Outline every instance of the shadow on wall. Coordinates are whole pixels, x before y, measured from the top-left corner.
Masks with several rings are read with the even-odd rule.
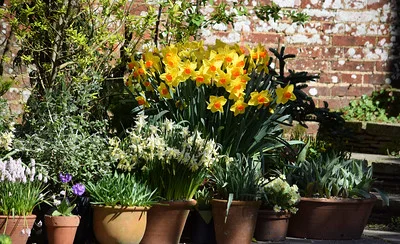
[[[395,5],[395,10],[396,14],[393,23],[392,37],[394,40],[393,42],[392,53],[393,61],[392,59],[390,71],[392,72],[391,79],[391,85],[395,88],[400,88],[400,3],[397,1],[392,1]]]

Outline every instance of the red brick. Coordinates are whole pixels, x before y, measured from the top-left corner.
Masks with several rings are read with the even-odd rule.
[[[347,97],[359,97],[364,94],[368,94],[372,92],[375,89],[372,87],[354,86],[350,84],[351,85],[341,86],[333,86],[331,92],[332,96]]]
[[[363,59],[364,57],[363,48],[359,47],[353,47],[347,48],[349,47],[344,47],[343,50],[343,57],[347,59]],[[351,56],[349,50],[350,50],[355,53],[352,55]]]
[[[388,74],[365,74],[363,83],[364,85],[369,84],[377,85],[381,85],[385,84],[385,80],[386,78],[390,78],[390,75]]]
[[[285,43],[288,43],[288,45],[307,45],[312,46],[329,45],[331,37],[325,38],[327,36],[323,35],[318,35],[317,39],[313,36],[316,34],[307,34],[301,33],[297,33],[293,35],[289,35],[285,36]],[[297,39],[300,34],[300,38],[302,39]],[[311,43],[309,42],[312,41]]]
[[[353,73],[349,74],[343,74],[341,75],[341,79],[342,83],[357,84],[362,84],[363,78],[363,74],[356,74]]]
[[[376,46],[381,47],[386,47],[391,45],[392,44],[391,39],[392,38],[388,36],[384,37],[386,36],[380,36],[378,37],[377,38],[377,42]],[[390,29],[389,28],[389,26],[386,26],[386,30]]]
[[[384,0],[379,0],[378,2],[375,0],[366,0],[367,8],[367,9],[376,10],[380,10],[383,6],[389,2],[390,1]]]
[[[376,67],[376,71],[381,72],[390,72],[390,64],[389,62],[377,61],[375,67]]]
[[[288,59],[286,68],[298,71],[315,71],[328,70],[329,66],[329,62],[327,61],[321,60],[317,60],[303,59],[297,58],[299,59],[289,60]]]
[[[376,37],[368,36],[357,36],[339,35],[335,35],[333,36],[332,37],[332,45],[335,46],[363,46],[368,42],[373,45],[377,44],[376,43]]]
[[[304,92],[311,96],[309,93],[309,90],[312,88],[316,88],[317,90],[317,95],[314,97],[326,96],[330,96],[331,94],[331,89],[329,87],[323,86],[315,86],[309,85],[307,88],[303,89]]]
[[[285,49],[285,53],[288,54],[294,54],[299,58],[318,58],[322,56],[322,48],[320,47],[296,47],[290,46]]]
[[[324,101],[328,102],[328,107],[332,110],[337,110],[346,106],[347,106],[352,99],[350,98],[345,97],[341,98],[335,97],[337,98],[319,98],[315,99],[317,102],[317,106],[320,107],[324,107]]]
[[[345,71],[367,72],[372,72],[374,69],[375,62],[371,62],[365,61],[367,62],[361,61],[345,61],[345,63],[344,64],[340,64],[339,61],[333,61],[332,64],[332,70]]]
[[[244,41],[248,41],[253,43],[270,44],[275,44],[274,48],[278,43],[282,43],[283,41],[283,34],[271,33],[246,33],[244,36]]]
[[[343,47],[323,47],[322,53],[322,57],[327,58],[342,58],[344,55],[344,51]]]
[[[318,9],[322,9],[322,1],[317,1],[317,3],[315,4],[312,3],[316,1],[306,0],[302,0],[300,5],[300,9],[301,8],[303,9],[308,7],[309,6],[311,7],[309,8]]]
[[[341,79],[341,73],[331,73],[321,72],[320,77],[321,78],[317,81],[320,83],[322,83],[335,84],[340,83]],[[333,83],[332,77],[337,77],[337,81],[338,81],[337,83]]]

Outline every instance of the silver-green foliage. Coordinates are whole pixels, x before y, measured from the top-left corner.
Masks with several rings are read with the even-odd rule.
[[[366,161],[351,159],[347,159],[334,153],[321,154],[318,158],[311,160],[306,160],[299,162],[292,176],[296,184],[298,185],[301,195],[307,197],[324,197],[328,198],[333,197],[345,197],[343,198],[355,197],[370,198],[370,192],[374,180],[372,177],[372,167],[366,165]],[[386,195],[382,194],[384,201],[388,202]]]
[[[255,161],[243,155],[238,154],[237,157],[233,158],[231,162],[221,162],[213,164],[211,171],[211,181],[213,182],[218,198],[224,199],[226,200],[230,198],[229,194],[233,194],[233,200],[243,200],[248,201],[256,200],[260,191],[261,173],[260,168]]]
[[[151,191],[149,187],[145,184],[136,180],[135,177],[130,174],[121,174],[115,173],[114,175],[110,175],[103,178],[96,182],[87,182],[86,187],[87,192],[89,192],[91,201],[92,204],[96,204],[108,206],[121,206],[125,207],[134,206],[151,206],[156,200],[155,191],[157,190]]]
[[[43,167],[48,171],[51,180],[50,184],[58,184],[58,176],[60,172],[67,172],[74,176],[75,180],[84,184],[89,180],[93,180],[98,179],[110,173],[111,162],[108,151],[107,126],[107,121],[95,118],[91,112],[93,106],[92,97],[99,93],[99,87],[94,83],[74,83],[59,89],[54,88],[47,91],[44,96],[36,93],[32,94],[28,104],[28,110],[25,114],[25,124],[18,130],[19,135],[14,142],[14,147],[20,156],[34,159]]]

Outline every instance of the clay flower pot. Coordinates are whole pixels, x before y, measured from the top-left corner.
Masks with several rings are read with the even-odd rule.
[[[45,222],[49,244],[72,244],[74,241],[76,232],[80,222],[80,216],[72,215],[74,216],[55,216],[45,215]]]
[[[147,212],[149,208],[145,207],[121,207],[99,206],[92,206],[94,210],[93,217],[93,227],[95,236],[98,242],[102,244],[138,244],[142,239],[146,228],[147,218]]]
[[[335,240],[360,239],[365,226],[366,225],[372,209],[376,200],[375,196],[369,199],[343,199],[333,198],[329,199],[323,198],[302,198],[298,205],[298,212],[290,218],[288,231],[288,236],[302,238]]]
[[[226,244],[251,243],[254,232],[258,214],[258,210],[261,204],[261,201],[233,201],[230,207],[226,222],[225,221],[226,212],[227,204],[227,200],[221,200],[213,199],[211,203],[212,205],[212,210],[217,243]]]
[[[0,215],[0,233],[3,234],[3,233],[10,236],[12,241],[12,243],[26,243],[30,235],[31,231],[32,228],[36,219],[36,215],[20,216],[8,216]]]
[[[187,217],[191,208],[193,208],[196,204],[196,200],[190,200],[188,201],[177,201],[161,202],[160,205],[153,205],[148,214],[148,222],[145,234],[141,243],[144,244],[175,244],[179,243]]]
[[[288,228],[289,220],[291,214],[286,211],[276,212],[272,210],[268,210],[259,210],[257,220],[255,232],[254,236],[257,241],[284,241],[286,238]]]

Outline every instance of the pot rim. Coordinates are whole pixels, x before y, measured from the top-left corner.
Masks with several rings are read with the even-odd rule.
[[[134,206],[123,206],[119,205],[113,206],[103,205],[99,205],[91,204],[92,209],[93,208],[104,209],[121,210],[124,211],[147,211],[152,207]]]
[[[302,201],[305,202],[317,202],[336,203],[359,203],[364,202],[362,203],[370,202],[374,202],[378,199],[377,198],[374,194],[370,194],[371,198],[361,198],[357,199],[353,198],[336,198],[338,197],[326,198],[308,197],[301,197],[300,202]]]
[[[260,206],[262,202],[259,200],[253,201],[249,201],[233,200],[231,204],[231,206],[238,206],[249,205]],[[211,202],[212,206],[214,204],[220,205],[222,204],[226,205],[228,201],[229,200],[217,199],[212,199]]]
[[[9,215],[0,215],[0,218],[8,218],[10,219],[21,218],[21,217],[30,219],[35,218],[35,220],[37,216],[33,214],[28,214],[30,215],[13,215],[15,216]]]
[[[54,216],[47,214],[45,214],[45,217],[48,218],[61,218],[59,217],[66,218],[79,218],[80,220],[81,216],[79,215],[64,216]]]

